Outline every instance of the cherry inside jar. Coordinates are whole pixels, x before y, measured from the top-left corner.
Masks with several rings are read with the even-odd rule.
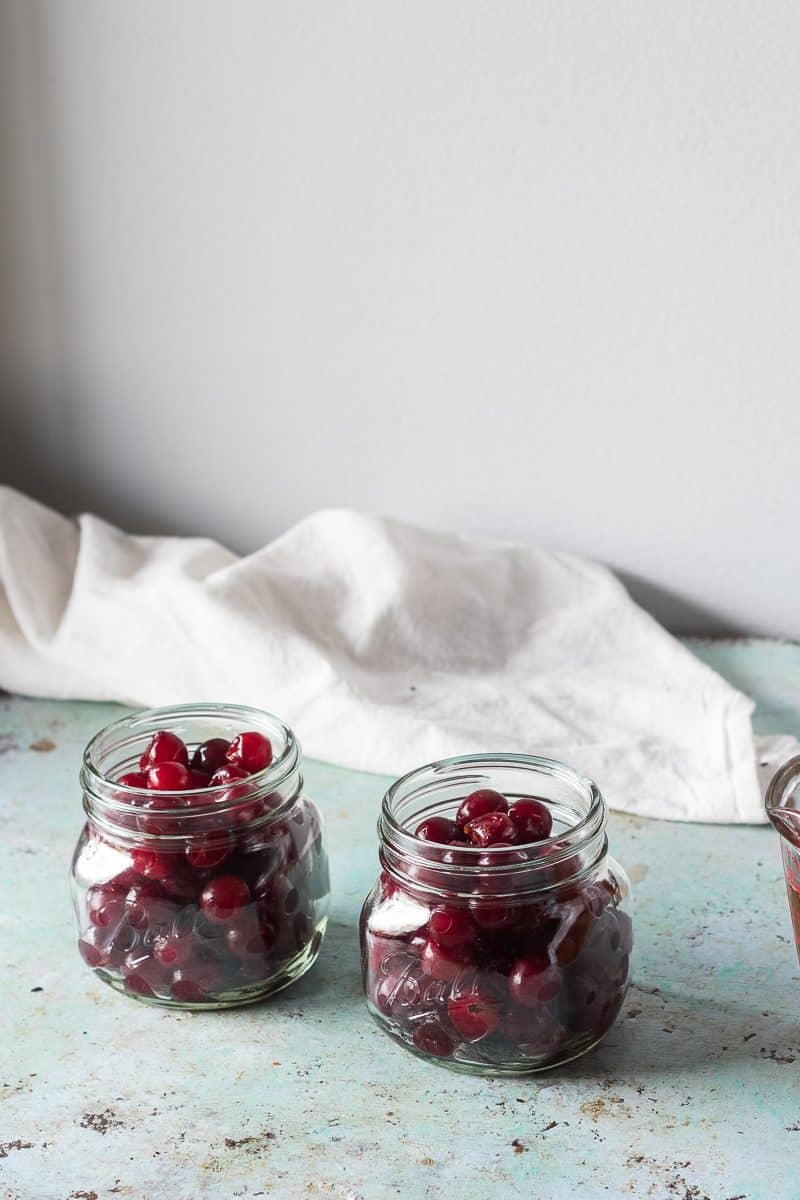
[[[284,987],[306,972],[318,956],[327,921],[329,878],[320,812],[303,791],[299,745],[290,729],[270,715],[241,705],[190,705],[136,713],[107,727],[86,747],[81,774],[86,819],[72,862],[72,895],[78,930],[78,949],[85,963],[109,985],[139,1000],[177,1008],[222,1008],[255,1001]]]
[[[379,826],[381,875],[363,905],[360,930],[364,991],[369,1012],[385,1031],[413,1052],[459,1070],[488,1074],[523,1074],[556,1066],[590,1050],[613,1025],[628,987],[633,943],[629,883],[623,870],[608,854],[605,802],[594,784],[558,762],[529,755],[464,756],[424,767],[397,781],[385,796]]]

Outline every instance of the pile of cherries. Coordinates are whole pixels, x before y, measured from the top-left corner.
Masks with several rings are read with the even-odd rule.
[[[614,1022],[627,988],[632,937],[630,917],[619,907],[622,898],[613,875],[602,869],[578,877],[580,858],[559,855],[559,843],[550,844],[541,857],[547,889],[525,893],[523,881],[530,878],[530,844],[552,837],[552,816],[545,802],[528,796],[509,803],[499,792],[483,788],[464,798],[453,820],[439,815],[425,820],[415,829],[416,838],[448,849],[414,857],[391,872],[385,869],[362,914],[362,945],[366,995],[372,1012],[394,1035],[423,1053],[473,1066],[533,1069],[570,1058],[600,1038]],[[447,864],[471,864],[469,878],[448,873]],[[450,887],[459,891],[450,898],[425,893],[427,887]],[[487,868],[518,863],[520,872],[491,873]],[[487,851],[481,856],[458,854],[467,844]],[[515,878],[521,891],[514,895]]]
[[[467,796],[458,809],[455,821],[441,816],[430,817],[417,827],[415,836],[425,841],[449,845],[470,843],[483,848],[538,842],[548,838],[552,830],[552,816],[546,804],[536,798],[522,797],[510,804],[502,794],[491,789],[480,789]]]
[[[327,865],[316,810],[301,795],[287,812],[270,821],[269,814],[283,802],[279,794],[257,795],[258,781],[250,779],[272,762],[271,741],[258,731],[242,732],[231,741],[217,737],[201,743],[192,753],[180,738],[167,730],[154,733],[140,759],[139,769],[120,776],[120,796],[125,808],[113,817],[123,836],[118,839],[88,823],[74,865],[78,888],[79,950],[85,962],[137,997],[187,1005],[208,1003],[260,989],[315,941],[313,955],[320,939],[317,905],[328,893]],[[105,864],[111,861],[120,867],[109,879]]]

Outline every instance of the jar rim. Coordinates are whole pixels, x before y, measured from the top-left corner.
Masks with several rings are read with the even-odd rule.
[[[80,778],[84,793],[100,803],[106,814],[121,816],[139,811],[138,804],[145,796],[151,801],[164,798],[165,804],[150,804],[149,815],[175,814],[174,798],[207,798],[208,804],[193,804],[191,811],[198,819],[212,812],[224,814],[242,804],[245,799],[255,798],[277,789],[299,769],[300,745],[292,729],[272,713],[251,706],[216,702],[197,702],[136,710],[106,725],[95,734],[84,749]],[[280,741],[281,749],[268,766],[240,781],[190,789],[157,791],[129,786],[109,777],[101,768],[100,754],[125,745],[126,735],[132,743],[138,737],[150,735],[161,726],[168,727],[169,721],[216,718],[242,722],[242,731],[253,727],[269,736],[273,744]],[[272,815],[278,817],[285,809],[282,804]],[[228,801],[220,798],[235,790]]]
[[[764,800],[765,810],[769,820],[782,836],[786,837],[791,828],[797,835],[796,823],[800,815],[799,808],[786,802],[797,794],[797,785],[800,780],[800,755],[795,755],[784,762],[771,778],[767,787]],[[791,825],[788,818],[793,818]]]
[[[576,862],[576,873],[584,874],[607,850],[605,831],[608,810],[603,795],[595,782],[560,761],[542,756],[499,752],[450,757],[416,768],[395,781],[384,794],[378,826],[379,838],[390,868],[403,861],[447,877],[446,891],[451,891],[454,878],[460,878],[466,883],[477,875],[513,879],[515,890],[540,890],[549,886],[545,881],[548,871],[563,862]],[[398,817],[397,809],[403,801],[423,797],[452,786],[463,771],[464,794],[479,787],[495,786],[477,773],[516,770],[552,780],[573,793],[575,821],[546,839],[497,849],[498,863],[486,863],[493,849],[459,843],[449,846],[427,842],[417,837]],[[578,852],[590,851],[590,864],[583,858],[578,872]],[[457,864],[442,858],[449,851],[457,853]]]

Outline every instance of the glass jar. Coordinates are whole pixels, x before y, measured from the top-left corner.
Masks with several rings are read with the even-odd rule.
[[[450,759],[420,768],[396,782],[385,795],[378,827],[382,874],[364,903],[361,918],[362,969],[367,1007],[382,1029],[411,1051],[459,1070],[488,1074],[522,1074],[549,1068],[587,1052],[604,1036],[617,1016],[629,984],[632,937],[629,882],[622,868],[607,854],[606,805],[596,785],[556,761],[523,755],[478,755]],[[544,801],[554,821],[550,837],[538,842],[485,849],[462,843],[443,845],[421,840],[412,833],[424,819],[453,815],[466,795],[485,787],[501,792],[509,801],[532,796]]]
[[[292,731],[271,714],[236,705],[195,704],[139,712],[107,726],[86,746],[81,773],[86,821],[72,861],[72,895],[78,930],[78,948],[85,962],[111,987],[146,1002],[182,1009],[222,1008],[252,1002],[279,990],[304,974],[317,958],[326,927],[330,878],[320,812],[303,793],[300,748]],[[234,783],[179,792],[152,791],[119,783],[120,777],[138,769],[139,760],[154,732],[169,729],[192,749],[211,737],[230,740],[243,731],[257,731],[271,740],[273,759],[267,767]]]
[[[790,913],[796,950],[800,960],[800,756],[796,756],[784,763],[771,780],[765,796],[765,805],[768,817],[781,836],[782,859]]]

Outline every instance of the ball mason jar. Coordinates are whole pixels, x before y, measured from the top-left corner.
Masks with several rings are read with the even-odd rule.
[[[72,859],[71,885],[80,954],[87,965],[109,986],[145,1002],[181,1009],[217,1009],[254,1002],[286,986],[305,973],[318,957],[327,922],[329,878],[320,812],[303,791],[300,749],[292,730],[267,712],[237,705],[193,704],[138,712],[106,727],[86,747],[80,776],[86,820]],[[138,769],[140,756],[157,730],[168,730],[183,739],[190,751],[210,737],[230,740],[243,731],[258,731],[270,740],[274,757],[266,768],[232,784],[178,792],[152,791],[119,783],[120,776]]]
[[[382,873],[364,902],[360,926],[363,981],[367,1008],[380,1027],[409,1051],[459,1070],[487,1074],[524,1074],[556,1066],[587,1052],[606,1034],[619,1012],[629,983],[632,940],[630,886],[625,872],[608,853],[605,801],[595,784],[556,761],[523,755],[478,755],[450,759],[420,768],[396,782],[385,795],[378,827]],[[443,845],[417,839],[413,831],[430,816],[453,816],[465,796],[484,787],[501,792],[509,801],[534,796],[548,805],[553,821],[551,836],[540,842],[486,849],[464,844]]]
[[[800,756],[795,756],[783,764],[770,781],[765,798],[765,807],[769,819],[781,836],[781,849],[785,881],[796,951],[800,960]]]

